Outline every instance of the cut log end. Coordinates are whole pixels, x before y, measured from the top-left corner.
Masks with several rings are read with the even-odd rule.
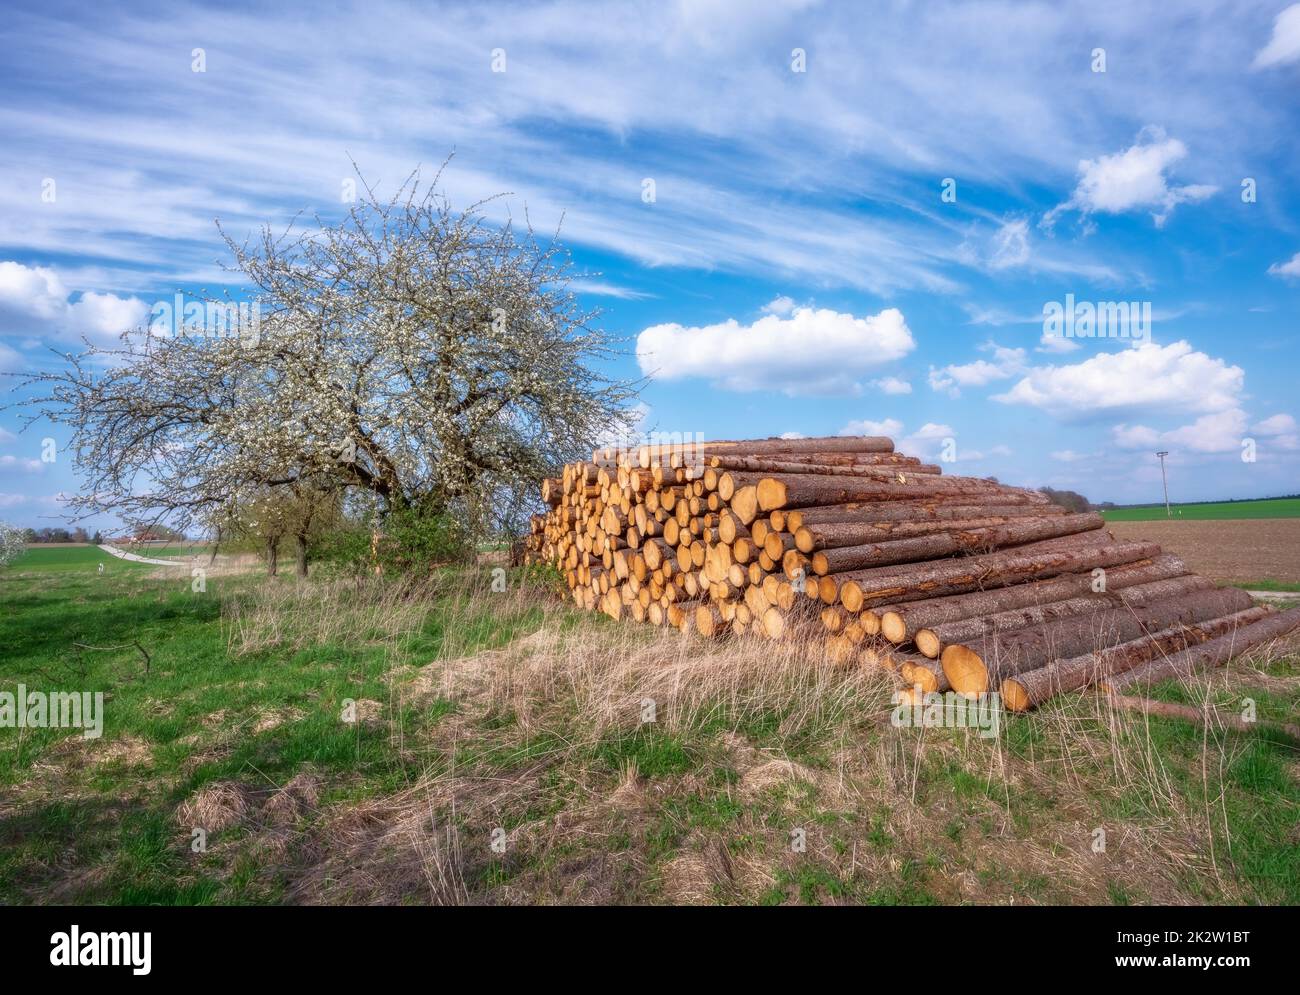
[[[881,617],[881,634],[892,643],[900,644],[906,640],[906,624],[901,614],[894,611],[886,611]]]
[[[1031,699],[1023,686],[1015,678],[1008,678],[1002,682],[1001,693],[1003,702],[1005,706],[1013,711],[1021,712],[1027,710],[1031,705]]]
[[[941,641],[934,631],[930,629],[921,629],[916,632],[913,641],[918,651],[923,655],[931,659],[939,658],[942,647]]]
[[[943,669],[953,689],[960,693],[973,695],[988,692],[988,669],[980,655],[960,643],[945,647],[940,656]]]
[[[756,495],[759,508],[764,511],[770,511],[784,508],[787,502],[787,488],[784,482],[775,478],[763,477],[756,486]]]
[[[757,489],[753,484],[737,489],[730,499],[731,510],[742,523],[747,526],[753,523],[757,516],[759,508],[757,496]]]

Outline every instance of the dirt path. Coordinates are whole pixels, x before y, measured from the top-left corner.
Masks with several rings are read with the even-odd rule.
[[[1183,557],[1190,569],[1220,582],[1247,583],[1268,580],[1300,584],[1300,519],[1255,519],[1251,520],[1111,522],[1108,526],[1117,538],[1128,539],[1144,538],[1158,542],[1167,550]]]
[[[144,564],[175,567],[189,567],[189,558],[166,559],[145,557],[130,553],[109,545],[100,545],[98,548],[120,559]]]

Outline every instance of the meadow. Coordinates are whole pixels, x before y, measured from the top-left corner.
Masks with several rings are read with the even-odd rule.
[[[1239,732],[1109,710],[1092,694],[1062,695],[1034,714],[1002,717],[997,739],[965,730],[904,728],[890,723],[892,678],[882,671],[831,667],[811,645],[738,639],[719,644],[570,609],[548,573],[511,571],[506,592],[493,592],[487,569],[446,570],[424,579],[215,575],[201,594],[166,569],[125,563],[42,549],[0,574],[0,688],[101,689],[106,695],[104,737],[89,741],[65,730],[0,728],[0,903],[533,903],[668,902],[807,904],[1300,902],[1300,763],[1295,744],[1269,731]],[[1294,722],[1300,707],[1300,658],[1278,652],[1192,686],[1160,686],[1156,696],[1238,710],[1249,697],[1263,718]]]
[[[1188,520],[1214,520],[1300,518],[1300,498],[1279,498],[1272,499],[1201,503],[1171,504],[1169,509],[1173,515],[1168,515],[1164,504],[1157,504],[1102,510],[1103,517],[1108,521],[1155,521],[1169,518]]]

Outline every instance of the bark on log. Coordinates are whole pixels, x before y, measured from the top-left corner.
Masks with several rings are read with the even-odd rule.
[[[1189,626],[1178,625],[1096,652],[1085,653],[1071,658],[1054,660],[1045,666],[1004,679],[1001,688],[1004,703],[1014,711],[1024,711],[1041,703],[1056,694],[1079,689],[1102,678],[1126,672],[1157,657],[1183,651],[1194,643],[1207,641],[1266,617],[1270,609],[1255,607]]]
[[[643,468],[649,468],[655,460],[661,461],[675,454],[702,459],[711,455],[761,456],[785,453],[892,453],[894,449],[892,440],[886,437],[844,437],[836,436],[799,439],[728,440],[640,446],[637,452],[637,464]]]
[[[960,619],[971,618],[1055,601],[1091,592],[1095,581],[1091,574],[1071,574],[1030,583],[952,596],[931,598],[898,605],[888,605],[873,609],[881,618],[881,632],[889,641],[899,644],[912,641],[921,629]],[[1113,591],[1140,584],[1175,577],[1187,573],[1187,568],[1182,559],[1173,554],[1163,553],[1153,557],[1106,568],[1104,576],[1107,590]]]
[[[937,658],[943,646],[954,643],[966,643],[991,633],[1013,630],[1104,610],[1148,604],[1213,588],[1213,582],[1201,576],[1191,574],[1100,593],[1093,593],[946,623],[918,630],[914,639],[917,649],[928,658]]]
[[[1031,544],[1016,549],[918,564],[874,568],[867,570],[820,577],[818,581],[822,599],[832,603],[836,598],[827,596],[827,584],[849,611],[856,613],[864,608],[894,602],[904,602],[1015,584],[1101,567],[1108,567],[1158,555],[1160,546],[1149,542],[1114,543],[1103,529]]]
[[[893,522],[909,523],[929,521],[943,521],[991,516],[1041,516],[1065,514],[1066,509],[1046,502],[1045,498],[1014,497],[1008,500],[1002,497],[993,499],[996,503],[971,503],[958,498],[903,501],[860,502],[792,509],[785,513],[785,531],[797,532],[801,527],[822,524],[855,522],[880,525]]]
[[[809,554],[819,551],[922,536],[942,532],[959,531],[1025,522],[1037,522],[1058,519],[1065,516],[1059,515],[1018,514],[985,514],[970,518],[891,522],[841,521],[821,524],[803,525],[793,531],[798,549]],[[1031,510],[1033,506],[1026,506],[1025,510]]]
[[[944,648],[940,658],[952,687],[960,693],[977,694],[1000,686],[1005,678],[1042,667],[1054,659],[1076,656],[1091,650],[1103,649],[1178,625],[1188,625],[1222,617],[1251,607],[1251,598],[1242,589],[1230,588],[1205,591],[1148,605],[1126,607],[986,636],[966,644],[952,644]]]
[[[764,511],[867,501],[910,500],[940,496],[960,496],[970,503],[991,502],[994,497],[1004,502],[1014,494],[1027,499],[1029,492],[1011,488],[983,479],[915,474],[899,470],[893,472],[890,479],[852,478],[812,474],[788,474],[763,476],[756,484],[759,508]]]
[[[813,569],[819,576],[893,564],[913,562],[975,552],[986,552],[1102,528],[1104,522],[1100,514],[1091,513],[1024,519],[1007,524],[956,531],[946,531],[913,537],[819,551],[812,558]]]
[[[835,464],[811,461],[803,459],[774,456],[770,457],[711,457],[706,461],[710,464],[705,471],[706,487],[710,472],[718,476],[725,472],[745,472],[764,475],[775,474],[814,474],[824,476],[867,476],[888,478],[899,472],[934,475],[943,473],[938,465],[921,463],[918,459],[907,462],[894,459],[886,463],[847,462]]]
[[[1156,660],[1100,682],[1101,689],[1109,693],[1116,693],[1135,686],[1147,687],[1152,683],[1171,678],[1186,680],[1198,672],[1224,664],[1230,659],[1294,631],[1300,627],[1300,607],[1272,614],[1249,625],[1165,658]]]

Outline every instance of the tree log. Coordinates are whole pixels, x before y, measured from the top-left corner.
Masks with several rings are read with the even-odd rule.
[[[1052,660],[1106,648],[1178,625],[1187,625],[1218,618],[1252,607],[1247,592],[1234,588],[1208,590],[1148,605],[1128,606],[1007,632],[994,633],[966,644],[951,644],[944,648],[940,658],[952,687],[960,693],[977,694],[1000,686],[1005,678],[1047,665]]]
[[[994,497],[1005,502],[1013,493],[1027,500],[1030,493],[978,478],[948,477],[893,470],[889,479],[851,478],[813,474],[788,474],[763,476],[756,484],[759,508],[764,511],[841,503],[932,498],[937,495],[959,496],[967,499],[967,503],[991,502]]]
[[[1124,673],[1156,657],[1180,652],[1193,643],[1206,641],[1264,618],[1270,613],[1268,608],[1254,607],[1216,619],[1207,620],[1193,625],[1178,625],[1099,651],[1053,661],[1042,667],[1003,680],[1001,690],[1005,704],[1014,711],[1024,711],[1057,694],[1078,689],[1103,677]]]
[[[1102,528],[1104,521],[1098,513],[1086,513],[1042,518],[1026,518],[1006,524],[955,531],[946,531],[913,537],[819,551],[812,558],[813,570],[819,575],[844,572],[878,566],[927,560],[974,552],[984,552]]]
[[[873,609],[881,618],[881,632],[889,641],[899,644],[912,641],[922,628],[929,628],[951,621],[993,614],[1013,609],[1048,603],[1091,592],[1095,581],[1091,574],[1069,574],[1031,583],[916,601],[906,604],[883,606]],[[1106,568],[1104,575],[1106,589],[1111,591],[1186,574],[1187,568],[1181,558],[1168,553]]]
[[[971,503],[960,498],[904,501],[873,501],[810,507],[785,511],[785,531],[797,532],[803,526],[852,522],[881,526],[887,523],[912,523],[957,520],[993,516],[1013,517],[1058,515],[1067,513],[1065,509],[1046,502],[1046,498],[1032,498],[1016,495],[1008,499],[994,498],[991,504]]]
[[[1019,629],[1064,618],[1088,614],[1103,610],[1148,604],[1213,588],[1213,582],[1201,576],[1190,574],[1099,593],[1090,593],[1063,599],[950,622],[918,630],[914,640],[919,651],[928,658],[937,658],[942,648],[950,643],[966,643],[991,633]]]
[[[1133,686],[1146,687],[1153,683],[1167,679],[1187,680],[1197,672],[1224,664],[1230,659],[1300,628],[1300,606],[1289,610],[1274,613],[1256,622],[1170,656],[1155,660],[1116,676],[1108,677],[1100,682],[1101,689],[1109,693],[1116,693]]]
[[[839,599],[851,613],[879,604],[911,601],[1021,583],[1102,566],[1107,567],[1157,555],[1159,546],[1149,542],[1114,543],[1104,530],[1099,530],[1048,540],[1009,550],[929,562],[876,568],[818,578],[820,596],[831,603],[837,590]]]
[[[958,519],[943,519],[889,522],[845,521],[803,525],[793,532],[798,550],[809,554],[819,551],[931,535],[938,532],[952,532],[1024,522],[1034,522],[1059,519],[1062,515],[1030,515],[1022,514],[998,514]],[[1034,506],[1024,506],[1028,510]]]

